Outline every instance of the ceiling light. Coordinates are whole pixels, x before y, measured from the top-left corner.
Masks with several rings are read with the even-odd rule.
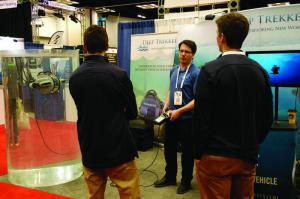
[[[75,13],[71,15],[69,15],[69,17],[72,21],[76,23],[80,22],[80,20],[76,17]]]
[[[79,2],[71,0],[55,0],[58,2],[64,4],[70,5],[75,4],[79,4]]]
[[[278,3],[274,3],[268,4],[267,3],[268,7],[279,6],[290,5],[290,3],[288,2],[280,2]]]
[[[96,12],[99,13],[106,13],[110,12],[115,13],[116,11],[112,9],[104,8],[96,8]]]
[[[153,9],[158,8],[158,5],[154,4],[144,4],[142,5],[136,5],[136,7],[138,7],[142,9]]]
[[[79,2],[73,0],[72,2],[71,0],[71,4],[79,4]]]
[[[140,18],[145,19],[146,17],[146,16],[138,14],[137,17]]]

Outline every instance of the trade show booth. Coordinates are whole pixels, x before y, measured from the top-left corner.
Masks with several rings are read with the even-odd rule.
[[[72,15],[80,17],[77,22],[63,18],[73,12],[69,10],[57,19],[52,16],[44,19],[43,25],[39,24],[38,5],[33,18],[33,35],[37,41],[47,42],[55,31],[63,31],[61,38],[65,45],[80,45],[81,50],[62,50],[63,44],[52,46],[31,42],[26,32],[27,43],[16,38],[0,37],[0,93],[0,126],[5,124],[7,147],[8,181],[14,184],[29,187],[40,187],[57,185],[77,179],[82,175],[82,164],[76,129],[77,116],[76,107],[69,91],[69,77],[79,65],[79,55],[83,61],[83,32],[92,22],[101,24],[100,15],[95,21],[91,12],[83,12],[76,9]],[[299,122],[300,80],[300,4],[294,4],[238,11],[247,17],[250,24],[250,30],[242,48],[246,55],[260,64],[269,75],[273,94],[274,122],[266,139],[260,147],[255,184],[255,198],[260,199],[296,199],[296,191],[300,184],[296,184],[300,166]],[[110,26],[104,22],[108,32],[114,32],[117,36],[109,35],[118,46],[111,46],[108,52],[108,60],[126,71],[132,82],[139,112],[138,120],[130,121],[130,127],[138,149],[143,152],[153,148],[153,142],[161,146],[163,140],[164,125],[155,123],[155,119],[162,113],[163,104],[168,92],[170,81],[169,71],[178,63],[178,45],[182,40],[189,39],[195,41],[198,50],[192,62],[200,68],[206,63],[218,57],[220,53],[216,41],[216,18],[227,12],[235,11],[239,8],[215,8],[213,5],[211,10],[194,12],[176,17],[176,13],[166,13],[165,18],[139,21],[121,22],[117,16],[119,23]],[[6,51],[14,47],[11,43],[18,39],[18,50]],[[175,5],[168,7],[158,7],[164,12]],[[10,40],[9,46],[3,47],[2,42]],[[159,148],[151,165],[156,160]],[[29,27],[28,20],[25,25]]]
[[[271,76],[271,83],[273,88],[274,104],[274,123],[267,138],[261,146],[259,156],[259,161],[257,167],[257,176],[255,182],[255,190],[256,198],[295,198],[295,173],[296,159],[299,158],[299,151],[296,151],[296,147],[299,130],[296,120],[299,120],[299,106],[296,105],[299,101],[299,76],[300,60],[299,56],[300,44],[300,37],[299,14],[300,4],[286,6],[270,7],[241,11],[248,19],[250,23],[250,30],[242,49],[247,52],[249,57],[260,63]],[[123,47],[118,54],[121,65],[130,75],[137,98],[138,106],[140,105],[143,98],[149,89],[156,89],[159,97],[163,100],[168,90],[169,80],[168,69],[177,64],[178,56],[178,43],[185,39],[190,39],[196,42],[198,49],[193,62],[201,68],[205,63],[214,59],[220,54],[215,41],[216,37],[216,26],[214,21],[196,20],[192,19],[184,19],[191,25],[182,25],[173,26],[174,29],[180,27],[178,33],[171,35],[171,33],[161,34],[159,24],[166,28],[167,20],[158,20],[139,22],[123,23],[119,25],[119,38],[126,36],[127,40],[119,39],[119,46]],[[280,75],[274,75],[274,68],[279,67]],[[131,46],[126,45],[131,34]],[[291,122],[291,117],[294,117],[293,122]],[[127,56],[131,51],[131,57]],[[183,19],[178,19],[179,23]]]

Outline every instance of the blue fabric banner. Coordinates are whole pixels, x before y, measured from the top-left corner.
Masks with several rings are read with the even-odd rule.
[[[135,34],[154,33],[155,29],[154,20],[145,20],[147,21],[129,22],[123,23],[119,23],[118,28],[118,65],[127,72],[128,76],[130,75],[130,63],[131,43],[131,35]]]

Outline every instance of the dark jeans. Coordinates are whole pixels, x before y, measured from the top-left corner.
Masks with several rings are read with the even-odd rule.
[[[180,120],[172,122],[171,121],[167,122],[165,131],[165,135],[164,146],[165,150],[164,152],[166,164],[165,170],[167,179],[172,180],[172,181],[176,180],[177,170],[177,155],[178,143],[180,143],[182,147],[181,163],[182,167],[182,177],[181,182],[190,183],[193,177],[193,168],[194,164],[193,153],[192,130],[192,119],[188,119],[184,120]]]

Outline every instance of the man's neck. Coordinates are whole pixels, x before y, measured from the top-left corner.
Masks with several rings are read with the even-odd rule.
[[[86,55],[87,56],[97,55],[98,56],[104,56],[105,54],[105,52],[100,52],[102,53],[99,52],[95,53],[91,53],[87,52]]]
[[[186,70],[187,68],[190,64],[180,64],[181,71],[182,70]]]
[[[230,51],[242,51],[238,48],[231,48],[227,46],[223,46],[222,51],[222,53]]]

